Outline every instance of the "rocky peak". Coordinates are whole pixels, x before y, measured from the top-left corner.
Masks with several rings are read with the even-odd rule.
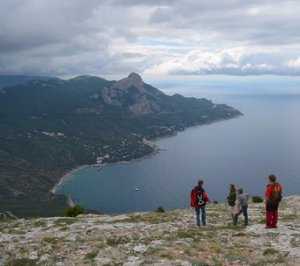
[[[133,72],[128,75],[128,79],[130,79],[134,81],[141,82],[139,81],[143,81],[140,75],[134,72]]]
[[[126,90],[130,88],[130,87],[134,87],[141,91],[143,91],[144,87],[144,83],[140,75],[136,73],[132,72],[134,73],[129,74],[129,76],[120,80],[113,85],[113,88],[121,89],[122,90]]]

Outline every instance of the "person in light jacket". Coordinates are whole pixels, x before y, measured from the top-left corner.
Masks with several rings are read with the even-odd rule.
[[[238,203],[236,204],[240,205],[238,207],[240,210],[237,216],[236,221],[236,225],[238,221],[238,216],[241,214],[243,214],[244,218],[244,225],[247,226],[248,224],[248,204],[249,196],[246,192],[245,194],[242,188],[241,188],[239,189],[238,190]]]

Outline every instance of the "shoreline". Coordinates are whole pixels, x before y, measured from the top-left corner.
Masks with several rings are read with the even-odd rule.
[[[157,154],[161,151],[163,150],[155,143],[153,143],[162,139],[176,136],[178,133],[186,131],[188,129],[209,125],[216,123],[233,119],[237,119],[245,114],[241,114],[230,118],[220,119],[211,122],[195,125],[194,125],[187,127],[182,130],[178,130],[173,132],[172,134],[169,134],[148,140],[144,139],[144,144],[146,144],[153,148],[153,151],[138,158],[134,158],[128,161],[119,161],[107,163],[95,164],[91,164],[81,165],[72,169],[64,174],[59,180],[52,188],[50,191],[53,194],[57,194],[57,188],[65,182],[72,175],[79,170],[89,167],[93,167],[98,168],[100,172],[101,171],[103,167],[116,165],[121,164],[126,164],[146,159],[153,156]]]
[[[73,174],[77,171],[85,168],[91,165],[82,165],[77,167],[76,167],[72,169],[71,170],[66,172],[62,177],[60,177],[58,182],[54,185],[50,191],[53,194],[57,194],[56,191],[57,193],[57,188],[64,182]]]
[[[93,164],[89,164],[81,165],[72,169],[71,170],[66,172],[62,177],[60,177],[58,182],[54,185],[50,191],[50,193],[55,194],[57,194],[57,188],[63,184],[69,178],[76,172],[79,170],[90,167],[98,168],[100,172],[102,168],[108,166],[120,164],[126,164],[142,160],[155,155],[161,151],[161,150],[158,145],[157,145],[151,141],[147,140],[147,144],[154,149],[153,150],[153,151],[138,158],[135,158],[128,161],[118,161],[109,163]]]

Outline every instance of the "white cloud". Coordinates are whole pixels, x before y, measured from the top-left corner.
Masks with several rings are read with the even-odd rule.
[[[266,74],[289,75],[300,75],[300,58],[296,59],[297,60],[291,59],[286,65],[283,59],[285,55],[277,49],[266,49],[258,47],[235,47],[235,48],[219,50],[220,51],[211,52],[200,50],[195,50],[190,52],[183,56],[176,57],[155,65],[145,70],[145,74],[154,75],[178,75],[217,74],[240,75],[259,75]],[[291,69],[291,68],[299,67],[298,71]]]
[[[288,67],[296,69],[299,69],[300,71],[300,57],[297,57],[299,58],[289,60],[287,64],[288,66]]]
[[[163,75],[190,74],[220,74],[239,75],[262,74],[299,75],[300,26],[300,2],[293,0],[254,0],[250,1],[238,0],[216,0],[206,1],[184,0],[160,0],[156,1],[140,0],[50,0],[1,0],[0,5],[0,74],[16,73],[20,74],[67,75],[87,74],[108,75],[123,75],[133,71]]]

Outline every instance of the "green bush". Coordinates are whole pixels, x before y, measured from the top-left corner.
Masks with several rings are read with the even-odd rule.
[[[272,248],[268,248],[264,250],[263,255],[265,256],[269,255],[272,256],[279,253],[278,251]]]
[[[259,196],[253,196],[252,198],[252,202],[255,203],[261,203],[265,200],[261,197]]]
[[[164,208],[161,206],[159,206],[156,210],[156,212],[163,213],[165,212]]]
[[[65,211],[65,216],[70,217],[75,217],[79,215],[79,214],[83,214],[84,213],[84,209],[79,205],[75,205],[74,207],[67,208]]]

